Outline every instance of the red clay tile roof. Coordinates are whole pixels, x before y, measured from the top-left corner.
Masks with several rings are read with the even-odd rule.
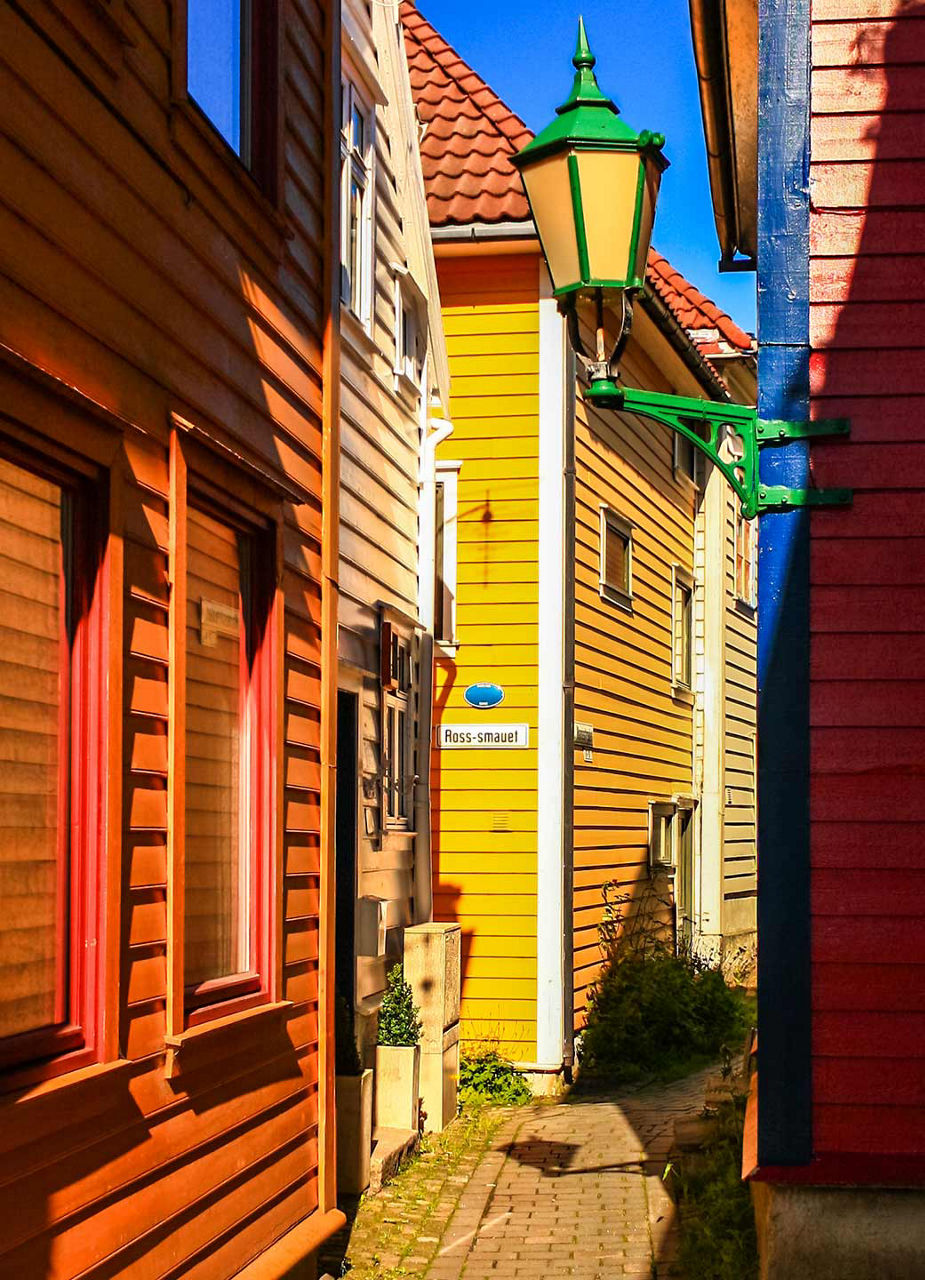
[[[647,281],[687,332],[702,354],[708,357],[720,353],[751,352],[756,348],[755,340],[743,330],[724,312],[687,280],[659,253],[651,249],[648,260]]]
[[[533,133],[427,21],[410,0],[404,0],[400,8],[413,97],[424,131],[420,146],[431,226],[468,225],[475,222],[489,224],[529,220],[530,214],[519,175],[509,160],[533,138]],[[755,341],[679,273],[662,255],[650,250],[647,281],[703,356],[753,351]]]
[[[424,131],[420,146],[431,226],[524,221],[531,217],[520,178],[509,158],[527,144],[534,135],[408,0],[403,0],[401,11],[413,96]]]

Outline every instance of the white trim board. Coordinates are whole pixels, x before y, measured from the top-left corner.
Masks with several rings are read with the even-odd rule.
[[[537,1061],[543,1069],[558,1069],[562,1065],[565,1045],[564,1004],[564,765],[566,750],[564,716],[565,555],[568,543],[565,527],[566,346],[564,321],[558,311],[544,262],[539,261],[539,523],[537,803]]]

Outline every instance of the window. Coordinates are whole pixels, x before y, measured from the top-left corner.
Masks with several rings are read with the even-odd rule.
[[[694,938],[694,811],[692,807],[679,807],[674,820],[677,848],[677,873],[675,891],[676,941],[680,950],[689,952]]]
[[[697,448],[689,439],[678,432],[673,432],[673,467],[676,478],[680,476],[693,483],[697,483]]]
[[[185,736],[183,980],[191,1023],[202,1019],[195,1011],[233,999],[258,997],[267,988],[264,955],[270,867],[268,817],[272,787],[266,749],[257,747],[269,739],[272,702],[268,583],[274,579],[264,551],[268,542],[262,530],[205,503],[187,508]]]
[[[435,500],[434,593],[434,613],[433,630],[435,642],[452,647],[456,642],[457,546],[457,498],[460,463],[438,463],[436,467]]]
[[[351,81],[343,81],[342,86],[341,176],[341,255],[342,273],[341,300],[366,327],[370,324],[372,310],[372,217],[373,195],[372,167],[373,145],[373,123],[371,110],[363,103]]]
[[[171,650],[175,654],[170,692],[170,717],[178,766],[169,777],[171,884],[177,887],[169,905],[177,945],[171,949],[168,1036],[179,1035],[185,1028],[269,1001],[272,951],[269,923],[273,898],[275,797],[277,793],[276,633],[278,531],[272,521],[237,501],[231,492],[239,473],[214,462],[209,452],[182,436],[178,427],[171,442],[171,573],[175,588],[170,601]]]
[[[417,386],[420,382],[422,365],[417,310],[401,280],[397,279],[395,283],[395,327],[396,349],[395,372],[397,376],[406,378]]]
[[[632,525],[607,507],[602,505],[600,519],[600,595],[611,602],[629,606],[632,600]]]
[[[672,569],[672,685],[688,692],[693,686],[693,604],[694,594],[692,578],[676,564]]]
[[[274,7],[263,0],[188,0],[187,31],[187,86],[189,94],[221,136],[263,185],[269,185],[275,163],[275,134],[277,114],[277,87]]]
[[[255,550],[254,536],[217,518],[205,510],[190,507],[188,514],[188,548],[185,709],[186,737],[185,835],[185,924],[184,979],[190,1005],[213,997],[215,984],[230,981],[253,990],[259,983],[255,950],[256,866],[249,824],[251,789],[249,678],[254,636],[253,593]]]
[[[413,666],[410,641],[398,635],[390,622],[384,622],[381,631],[383,678],[383,747],[384,765],[383,778],[386,820],[386,826],[407,826],[414,782],[413,773],[413,751],[411,742]]]
[[[650,869],[657,871],[673,870],[676,865],[675,832],[674,825],[677,807],[672,803],[658,803],[650,804],[649,821],[649,857]]]
[[[757,578],[758,520],[746,520],[737,512],[736,521],[735,550],[735,583],[737,600],[750,608],[757,608]]]
[[[100,725],[100,592],[96,591],[99,554],[90,526],[99,502],[77,481],[12,453],[0,461],[0,1066],[13,1067],[59,1058],[69,1068],[94,1059],[95,1028],[91,1024],[101,947],[98,875],[100,751],[94,740]]]

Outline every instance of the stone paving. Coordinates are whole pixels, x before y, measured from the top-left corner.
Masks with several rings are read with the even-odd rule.
[[[607,1094],[578,1094],[557,1102],[541,1102],[513,1111],[493,1111],[458,1122],[384,1192],[363,1202],[342,1244],[352,1265],[350,1280],[383,1280],[415,1275],[430,1280],[552,1280],[577,1275],[586,1280],[659,1280],[676,1275],[675,1210],[662,1181],[676,1119],[699,1114],[713,1067],[673,1084]],[[324,1260],[333,1276],[340,1275],[337,1252]]]

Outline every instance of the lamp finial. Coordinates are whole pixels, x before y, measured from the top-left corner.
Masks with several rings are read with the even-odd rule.
[[[583,18],[580,16],[576,48],[572,61],[576,71],[571,92],[566,102],[556,110],[560,115],[577,107],[589,105],[606,107],[617,113],[617,108],[600,89],[593,70],[597,60],[591,50]]]
[[[596,63],[596,59],[590,48],[583,17],[579,16],[579,20],[577,41],[575,53],[573,59],[573,64],[578,71],[584,68],[592,69]]]

